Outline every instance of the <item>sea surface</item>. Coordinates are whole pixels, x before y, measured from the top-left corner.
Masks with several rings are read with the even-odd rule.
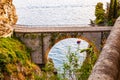
[[[18,18],[19,16],[17,24],[26,25],[32,25],[47,26],[45,27],[50,26],[55,26],[64,25],[68,26],[73,25],[86,25],[90,24],[90,19],[94,20],[95,18],[94,14],[95,8],[95,4],[96,6],[97,2],[103,2],[104,4],[104,8],[106,8],[106,2],[108,2],[111,0],[23,0],[25,1],[17,0],[13,0],[14,5],[16,6],[17,12]]]

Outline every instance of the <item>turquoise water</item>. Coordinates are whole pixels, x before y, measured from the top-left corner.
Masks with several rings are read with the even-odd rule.
[[[63,66],[63,63],[66,62],[67,62],[67,60],[66,56],[68,53],[69,47],[70,49],[70,51],[73,52],[77,51],[78,48],[80,49],[84,49],[88,48],[88,43],[86,41],[76,38],[69,38],[67,39],[61,40],[61,41],[55,44],[52,48],[49,53],[48,58],[51,58],[53,60],[55,68],[59,70],[61,70]],[[78,50],[77,55],[79,59],[79,64],[82,64],[86,57],[86,53],[84,52],[85,53],[80,53]],[[81,42],[79,46],[79,47],[78,46],[77,41],[80,40],[81,40]]]
[[[47,26],[64,25],[88,25],[90,23],[90,19],[94,20],[95,18],[94,14],[95,8],[95,4],[96,6],[97,2],[103,2],[104,4],[104,9],[106,5],[106,2],[108,2],[111,0],[23,0],[25,1],[17,0],[13,0],[14,2],[15,7],[16,5],[17,13],[19,18],[17,24],[28,25],[36,25]]]

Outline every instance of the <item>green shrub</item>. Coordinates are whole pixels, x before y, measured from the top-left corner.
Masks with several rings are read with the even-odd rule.
[[[120,15],[120,4],[119,6],[120,2],[117,0],[110,0],[110,3],[107,3],[107,7],[106,12],[103,8],[103,3],[99,2],[99,4],[98,2],[95,8],[95,13],[96,19],[95,20],[95,24],[100,25],[102,24],[103,25],[113,26],[116,20]]]
[[[71,79],[69,80],[88,80],[88,78],[96,61],[98,56],[97,57],[98,53],[99,52],[95,52],[93,44],[92,46],[91,44],[89,48],[80,50],[78,47],[77,51],[73,52],[71,52],[71,49],[68,49],[67,57],[67,61],[69,62],[64,62],[63,65],[63,72],[64,73],[60,74],[61,78],[61,80],[65,80],[63,79],[67,80]],[[77,53],[78,54],[82,54],[82,52],[86,52],[87,55],[84,62],[81,64],[79,64],[79,61]],[[79,48],[79,44],[80,44],[79,42],[78,46]]]
[[[29,49],[25,47],[25,45],[23,44],[18,40],[14,38],[0,38],[0,80],[13,80],[14,78],[19,80],[23,79],[21,80],[34,80],[34,78],[39,78],[36,76],[40,76],[40,72],[41,72],[39,68],[34,64],[31,61]]]
[[[98,25],[104,24],[105,20],[105,10],[103,8],[103,3],[99,2],[100,3],[97,3],[95,10],[95,17],[96,15],[95,23]]]

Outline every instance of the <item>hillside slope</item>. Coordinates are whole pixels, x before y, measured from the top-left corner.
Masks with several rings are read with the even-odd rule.
[[[0,80],[38,80],[40,76],[41,71],[35,64],[31,62],[30,53],[30,52],[21,42],[16,39],[12,38],[0,38]]]

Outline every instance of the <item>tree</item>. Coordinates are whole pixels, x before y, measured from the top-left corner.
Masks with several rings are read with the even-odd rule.
[[[108,7],[108,25],[113,25],[118,16],[119,16],[118,11],[119,11],[118,4],[118,0],[111,0],[110,3],[110,5]]]
[[[100,3],[97,3],[95,10],[95,17],[96,15],[95,23],[99,25],[104,24],[105,20],[105,10],[103,8],[103,3],[99,2]]]

